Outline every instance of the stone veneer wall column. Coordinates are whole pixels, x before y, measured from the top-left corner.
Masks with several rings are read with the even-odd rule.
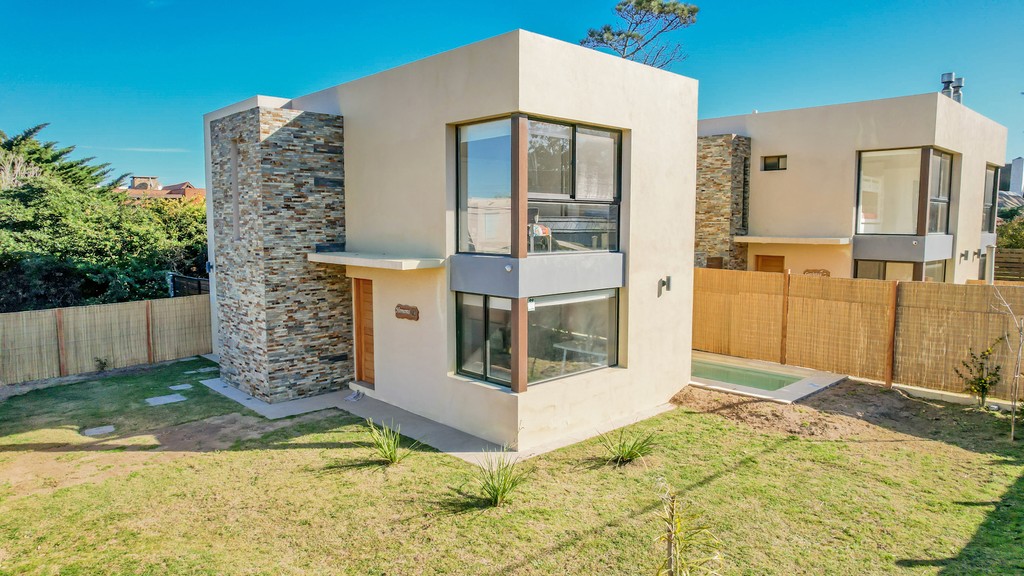
[[[723,268],[745,270],[747,265],[747,249],[745,244],[735,244],[733,237],[747,234],[745,211],[749,202],[750,138],[742,136],[728,134],[698,137],[695,245],[695,266],[706,267],[708,258],[719,257],[723,259]]]
[[[213,121],[210,125],[212,166],[209,198],[213,205],[213,223],[217,249],[214,262],[221,343],[221,377],[231,385],[264,400],[273,402],[335,390],[353,379],[351,285],[342,268],[308,262],[306,256],[317,244],[345,242],[345,219],[342,117],[287,109],[254,108]],[[234,193],[237,187],[237,231]]]

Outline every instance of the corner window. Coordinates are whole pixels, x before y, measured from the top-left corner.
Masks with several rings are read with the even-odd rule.
[[[897,234],[912,235],[917,233],[919,207],[922,152],[920,148],[909,149],[861,152],[859,162],[858,195],[858,234]]]
[[[930,282],[945,282],[946,272],[946,261],[944,260],[937,261],[925,262],[924,269],[925,281]]]
[[[509,118],[458,127],[458,147],[459,251],[496,254],[509,254],[511,250],[512,194],[511,185],[511,121]]]
[[[527,379],[530,384],[617,364],[617,290],[611,289],[531,298],[527,310]],[[511,299],[456,292],[457,356],[459,373],[503,386],[510,386],[512,359],[512,304]]]
[[[511,299],[472,294],[456,293],[457,336],[459,372],[484,380],[506,386],[511,384]]]
[[[854,278],[867,279],[909,281],[914,280],[914,264],[910,262],[878,261],[863,260],[856,260]]]
[[[618,251],[620,132],[532,119],[528,123],[528,143],[527,148],[528,204],[526,221],[527,253],[597,251]]]
[[[528,382],[532,383],[604,367],[616,365],[617,343],[617,291],[613,289],[532,298],[528,310]]]
[[[762,156],[762,171],[774,171],[787,170],[787,155],[779,155],[775,156]]]
[[[934,149],[931,154],[929,180],[928,234],[944,234],[948,232],[948,226],[952,176],[952,155],[935,150]]]
[[[985,185],[983,203],[982,226],[982,232],[995,233],[996,211],[998,194],[999,172],[999,168],[994,166],[988,166],[986,170]]]

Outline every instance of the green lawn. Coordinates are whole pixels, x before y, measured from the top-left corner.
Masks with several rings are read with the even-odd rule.
[[[0,574],[654,574],[660,561],[658,481],[663,477],[700,513],[722,542],[723,574],[1004,574],[1024,571],[1024,449],[1003,440],[1007,420],[957,407],[931,404],[909,416],[896,414],[891,427],[863,424],[869,431],[838,440],[774,432],[719,415],[680,408],[631,427],[659,433],[662,444],[644,465],[606,466],[596,439],[527,461],[533,477],[504,509],[477,508],[473,466],[423,447],[395,468],[385,470],[374,463],[363,422],[339,411],[326,412],[271,425],[233,404],[196,383],[210,374],[183,375],[209,363],[199,360],[167,365],[149,372],[33,392],[0,403]],[[194,383],[187,402],[150,409],[141,400],[180,382]],[[195,432],[224,435],[243,428],[249,437],[224,450],[210,449]],[[829,392],[795,414],[817,422],[848,417],[828,412]],[[115,438],[98,441],[80,436],[78,429],[112,423],[119,427]],[[886,395],[895,393],[853,384],[831,395]],[[901,418],[920,420],[903,430]]]

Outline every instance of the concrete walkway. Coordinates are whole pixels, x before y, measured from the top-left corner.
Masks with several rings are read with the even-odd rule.
[[[269,419],[285,418],[326,409],[339,409],[365,419],[371,419],[379,425],[400,427],[401,434],[445,453],[476,465],[482,464],[489,454],[501,451],[501,446],[366,396],[357,401],[345,401],[352,392],[347,389],[311,397],[270,404],[262,401],[228,385],[218,378],[200,381],[206,386]],[[570,445],[673,409],[672,404],[665,404],[619,420],[608,422],[591,431],[567,436],[528,450],[505,452],[509,458],[526,459]]]

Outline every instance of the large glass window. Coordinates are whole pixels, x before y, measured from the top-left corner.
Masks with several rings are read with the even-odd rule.
[[[994,166],[987,166],[986,173],[983,205],[982,226],[982,232],[994,233],[995,229],[997,198],[998,194],[999,168]]]
[[[617,291],[612,289],[532,298],[528,304],[527,333],[527,381],[532,383],[617,364]],[[512,359],[511,299],[463,293],[456,293],[456,307],[458,372],[504,386],[510,386]]]
[[[511,380],[511,301],[506,298],[492,297],[473,294],[456,293],[458,354],[459,372],[485,380],[508,386]]]
[[[948,230],[949,211],[951,191],[952,173],[952,156],[948,154],[933,149],[931,157],[929,191],[928,233],[936,233],[945,234]]]
[[[910,262],[880,261],[864,260],[857,260],[855,263],[855,277],[860,278],[884,280],[889,280],[910,281],[914,280],[914,264]]]
[[[618,194],[619,172],[619,133],[606,130],[578,127],[576,131],[576,176],[575,199],[581,200],[614,201]]]
[[[617,342],[617,290],[601,290],[588,292],[538,297],[531,300],[528,310],[528,383],[536,382],[616,364]]]
[[[458,127],[459,251],[499,254],[510,254],[512,235],[511,222],[512,208],[511,187],[511,119],[500,120]]]
[[[617,242],[618,204],[594,204],[574,202],[540,202],[530,201],[528,207],[528,252],[615,251],[619,248]]]
[[[921,163],[921,149],[911,149],[862,152],[860,156],[859,190],[859,219],[858,234],[916,234],[919,206]]]
[[[527,176],[528,180],[528,193],[530,197],[562,199],[570,198],[572,191],[572,136],[573,130],[571,126],[534,120],[530,120],[528,126]]]
[[[529,199],[526,230],[528,251],[532,253],[590,251],[614,251],[618,249],[619,132],[532,120],[529,124],[528,173],[529,177],[528,194]]]
[[[940,260],[925,263],[924,267],[925,281],[934,282],[945,282],[946,270],[946,260]]]

